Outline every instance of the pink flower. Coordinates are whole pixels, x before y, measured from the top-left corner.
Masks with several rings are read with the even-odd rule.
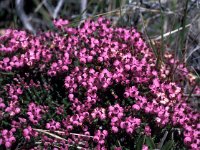
[[[144,130],[146,135],[149,136],[151,135],[151,128],[149,126],[145,126],[145,130]]]
[[[100,131],[101,130],[97,130],[97,131],[93,139],[95,139],[93,140],[101,145],[103,145],[105,142],[105,138],[107,137],[108,133],[106,130]]]
[[[185,137],[184,139],[184,143],[187,144],[191,143],[192,139],[189,137]]]
[[[60,123],[53,120],[48,123],[46,123],[46,128],[52,131],[58,130],[60,127],[61,126]]]
[[[134,130],[133,128],[127,128],[126,131],[128,134],[132,134]]]
[[[144,145],[142,146],[142,150],[148,150],[148,146]]]
[[[117,122],[119,120],[118,117],[113,117],[111,120],[111,122]]]
[[[198,150],[198,145],[196,143],[192,143],[194,144],[191,144],[191,148],[194,150]]]
[[[5,144],[6,148],[10,148],[11,146],[11,142],[5,142]]]
[[[140,111],[140,106],[136,104],[135,103],[132,107],[133,109],[138,111],[139,109]]]
[[[68,20],[58,19],[59,20],[54,20],[53,22],[56,27],[60,28],[64,26],[69,24],[69,21]]]
[[[113,126],[112,127],[112,131],[115,133],[117,133],[119,130],[117,127]]]

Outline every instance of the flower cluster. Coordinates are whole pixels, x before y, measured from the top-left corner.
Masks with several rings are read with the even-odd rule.
[[[0,110],[3,110],[7,106],[4,103],[2,98],[0,98]],[[0,119],[2,117],[3,114],[2,113],[0,113]],[[1,111],[0,111],[1,112]]]
[[[126,148],[131,149],[136,147],[140,137],[144,137],[144,141],[140,147],[144,150],[148,150],[149,143],[145,138],[150,138],[159,139],[163,134],[163,130],[170,130],[170,135],[174,128],[178,128],[183,137],[175,140],[174,149],[181,149],[184,147],[195,150],[199,149],[200,141],[199,139],[200,117],[199,113],[193,110],[187,102],[188,98],[184,94],[184,90],[183,85],[187,79],[189,85],[195,85],[195,79],[188,75],[189,71],[178,61],[174,59],[172,54],[166,53],[163,57],[163,62],[159,64],[152,50],[144,40],[141,34],[133,28],[112,27],[109,20],[100,17],[95,21],[87,20],[78,27],[71,27],[68,21],[60,19],[54,21],[56,32],[52,31],[40,32],[37,36],[31,35],[25,31],[21,31],[8,29],[5,34],[0,36],[0,52],[2,57],[0,59],[0,74],[4,77],[0,90],[1,94],[0,103],[0,119],[4,120],[0,125],[0,146],[10,148],[16,140],[24,138],[27,143],[22,146],[22,149],[38,149],[38,144],[26,144],[31,141],[35,142],[42,141],[40,148],[49,149],[65,149],[75,146],[85,149],[121,149]],[[197,94],[199,91],[199,85],[194,89]],[[172,136],[168,135],[167,139],[173,140]]]
[[[100,145],[104,145],[106,137],[107,137],[108,133],[106,130],[101,131],[99,130],[98,129],[94,136],[94,141],[98,142]]]
[[[16,139],[13,134],[16,130],[17,129],[13,128],[10,130],[5,129],[1,131],[1,134],[2,138],[0,138],[0,145],[3,144],[5,144],[6,149],[7,148],[11,147],[11,146],[16,140]]]
[[[35,132],[32,128],[31,126],[26,127],[28,128],[23,129],[23,135],[25,138],[25,139],[29,141],[31,138],[32,137],[37,137],[38,136],[38,132]]]
[[[91,114],[92,118],[97,118],[101,120],[107,119],[106,118],[106,110],[103,108],[95,108],[93,112]]]
[[[126,130],[127,133],[132,134],[136,128],[140,126],[141,122],[141,120],[137,118],[128,117],[127,119],[126,117],[126,120],[121,122],[120,125],[121,128]]]
[[[43,108],[44,110],[44,107],[36,105],[36,104],[32,102],[32,104],[31,102],[28,106],[28,109],[27,114],[30,121],[34,124],[39,124],[37,123],[41,120],[39,119],[42,119],[42,113],[44,112]]]
[[[47,123],[46,124],[46,128],[53,131],[58,130],[60,127],[60,123],[53,120],[51,122]]]

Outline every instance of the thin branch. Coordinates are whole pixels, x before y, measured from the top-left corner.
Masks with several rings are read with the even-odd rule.
[[[16,5],[16,9],[17,13],[23,24],[26,29],[35,34],[36,34],[36,31],[31,24],[29,20],[29,18],[24,11],[24,0],[15,0]]]
[[[134,9],[139,8],[141,12],[149,12],[156,13],[160,13],[160,10],[158,9],[152,9],[143,7],[142,8],[140,4],[139,6],[135,4],[130,5],[132,4],[129,4],[128,7]],[[163,11],[164,14],[174,14],[177,13],[170,10],[166,11]]]
[[[85,134],[72,133],[68,133],[71,135],[75,135],[85,137],[93,138],[95,136],[83,135]],[[53,131],[60,134],[64,134],[66,132],[60,131]],[[48,132],[50,131],[48,130],[42,130]],[[41,130],[43,129],[38,129]]]
[[[58,139],[61,140],[68,142],[67,140],[55,134],[51,133],[46,130],[41,129],[37,129],[33,128],[33,130],[43,133]],[[75,147],[78,149],[83,149],[84,150],[85,148],[79,146]],[[69,145],[67,146],[74,147],[75,145],[66,144]]]
[[[91,136],[80,134],[74,133],[70,133],[71,135],[75,135],[85,137],[93,138],[95,136]]]
[[[64,0],[59,0],[59,1],[55,9],[54,10],[53,17],[54,19],[57,18],[58,14],[64,3]]]
[[[34,13],[37,13],[41,8],[44,4],[45,0],[43,0],[36,8],[34,11]],[[33,16],[34,15],[30,15],[28,19],[29,19],[29,21],[34,19]],[[38,20],[38,19],[37,18],[37,20]]]
[[[158,149],[161,149],[167,137],[168,133],[168,131],[166,131],[159,144],[158,145]]]
[[[198,84],[197,80],[195,84],[192,88],[192,89],[187,97],[187,101],[186,99],[187,103],[189,100],[192,96],[191,96],[193,93]]]
[[[53,9],[51,5],[49,4],[47,0],[44,0],[44,4],[51,16],[53,16]]]
[[[58,14],[64,3],[64,0],[59,0],[56,7],[51,6],[47,1],[49,0],[44,0],[44,4],[47,9],[51,15],[54,19],[57,18]]]
[[[190,94],[192,95],[188,94],[182,94],[187,97],[189,96],[194,97],[200,97],[200,94]]]
[[[185,61],[186,62],[187,62],[190,56],[196,51],[200,49],[200,46],[196,46],[196,48],[195,48],[190,52]]]
[[[87,9],[86,11],[87,7],[87,0],[81,0],[81,13],[84,13],[82,15],[82,19],[86,19]]]
[[[133,6],[131,5],[132,6],[126,5],[121,6],[120,8],[114,9],[114,10],[103,13],[98,14],[96,15],[92,15],[91,18],[96,18],[96,17],[109,15],[114,13],[118,13],[116,14],[120,15],[120,13],[123,14],[129,9],[136,10],[134,9],[139,9],[141,13],[142,12],[149,12],[156,13],[160,13],[160,11],[155,9],[150,9],[134,5]],[[163,11],[164,14],[175,14],[175,12],[169,11]],[[87,19],[82,19],[80,20],[71,22],[71,24],[86,20]]]
[[[67,141],[67,140],[55,134],[49,132],[45,130],[40,129],[36,129],[34,128],[33,130],[46,134],[58,139],[61,140]]]
[[[183,27],[181,27],[177,29],[166,33],[163,35],[163,39],[164,38],[168,37],[168,36],[180,31],[183,30]],[[151,40],[155,40],[156,41],[161,39],[162,37],[162,36],[158,36],[157,38]],[[189,24],[184,27],[186,28],[191,26],[191,24],[190,24]]]
[[[46,0],[43,0],[36,8],[34,11],[34,13],[38,12],[43,5],[45,1]]]

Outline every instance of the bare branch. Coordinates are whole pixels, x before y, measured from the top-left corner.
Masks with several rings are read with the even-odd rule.
[[[54,134],[42,129],[33,129],[33,130],[46,134],[58,139],[61,140],[67,141],[67,140],[55,134]]]
[[[85,134],[72,133],[68,133],[71,135],[81,136],[84,137],[93,138],[95,136],[83,135]],[[66,132],[60,131],[53,131],[59,134],[64,134]],[[48,132],[49,132],[49,130],[37,129],[34,130],[42,130]]]
[[[34,11],[34,13],[38,12],[43,5],[45,1],[46,0],[43,0],[36,8]]]
[[[171,35],[182,30],[184,28],[181,27],[177,29],[166,33],[163,35],[164,38],[169,36],[170,35]],[[163,37],[161,36],[156,37],[158,38],[152,39],[153,40],[159,40]],[[186,28],[191,26],[191,24],[190,24],[189,24],[184,27]]]
[[[54,19],[57,18],[58,14],[64,3],[64,0],[59,0],[59,1],[55,9],[54,10],[53,17]]]
[[[29,20],[29,18],[24,11],[24,0],[15,0],[16,5],[16,9],[17,13],[23,24],[26,29],[35,34],[36,34],[36,31],[31,24]]]
[[[166,131],[159,144],[158,145],[158,149],[161,149],[167,137],[168,133],[168,131]]]
[[[56,7],[51,6],[48,2],[48,0],[44,0],[44,4],[47,9],[48,10],[50,14],[54,19],[57,18],[58,14],[64,3],[64,0],[59,0]]]
[[[188,55],[185,61],[187,62],[191,55],[195,52],[200,49],[200,46],[196,46]]]
[[[200,97],[200,94],[191,94],[191,97]],[[190,95],[188,94],[182,94],[187,97]]]
[[[85,19],[86,17],[87,10],[86,12],[87,4],[87,0],[81,0],[81,13],[84,13],[82,15],[82,19]]]
[[[69,141],[55,134],[48,132],[48,130],[38,129],[33,128],[33,130],[37,131],[41,133],[46,134],[55,138],[61,140],[68,142]],[[80,149],[85,149],[85,148],[78,146],[75,148]],[[72,146],[73,148],[74,145],[67,144],[68,146]],[[40,144],[40,143],[39,142],[39,144]]]

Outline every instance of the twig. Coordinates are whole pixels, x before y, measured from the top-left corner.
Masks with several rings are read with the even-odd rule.
[[[67,141],[67,140],[59,136],[49,132],[45,130],[39,129],[37,129],[33,128],[33,130],[43,133],[44,133],[58,139],[62,140]]]
[[[183,27],[181,27],[177,29],[166,33],[163,35],[163,39],[164,38],[168,37],[168,36],[180,31],[183,30]],[[162,36],[158,36],[157,38],[151,40],[155,40],[156,41],[161,39],[162,37]],[[191,26],[191,24],[190,24],[189,24],[184,27],[186,28]]]
[[[198,82],[196,82],[189,94],[187,100],[186,99],[187,103],[191,97],[191,96],[195,89],[198,84]]]
[[[191,31],[192,33],[192,29],[195,28],[192,26],[196,23],[194,22],[197,21],[199,19],[200,15],[200,14],[198,14],[190,21],[191,27],[188,32],[190,34]],[[186,46],[185,49],[187,50],[188,49],[188,45],[190,36],[187,36],[186,42]],[[185,58],[186,58],[186,54],[185,53]],[[185,59],[185,60],[186,60],[186,59]]]
[[[185,61],[186,62],[187,62],[190,56],[196,51],[200,49],[200,46],[196,46],[196,48],[195,48],[190,52]]]
[[[43,0],[36,8],[34,11],[34,13],[38,12],[42,6],[44,4],[45,0]]]
[[[81,0],[81,13],[84,13],[82,15],[82,19],[86,19],[87,9],[86,11],[87,7],[87,0]]]
[[[46,134],[58,139],[61,140],[68,142],[67,140],[59,136],[49,132],[46,130],[33,128],[33,130]],[[84,150],[85,148],[78,146],[75,148],[79,149],[83,149]],[[69,146],[74,147],[74,145],[66,144]]]
[[[144,18],[141,12],[140,13],[140,14],[142,21],[143,26],[145,35],[146,35],[146,37],[148,40],[148,42],[152,49],[158,61],[159,59],[158,60],[159,57],[157,51],[155,47],[155,45],[152,39],[151,41],[148,35],[146,27],[144,22]]]
[[[57,18],[58,14],[64,3],[64,0],[59,0],[56,7],[51,6],[47,1],[48,0],[44,0],[44,4],[47,9],[51,15],[54,19]]]
[[[122,147],[118,139],[117,141],[120,147]]]
[[[31,24],[27,15],[25,14],[24,10],[23,6],[24,8],[24,0],[15,0],[16,8],[17,13],[23,24],[26,29],[35,34],[36,34],[36,31]]]
[[[182,95],[189,97],[187,96],[196,97],[200,97],[200,94],[190,94],[192,95],[188,94],[184,94]]]
[[[91,136],[80,134],[74,133],[70,133],[71,135],[75,135],[85,137],[93,138],[95,136]]]
[[[85,134],[72,133],[68,133],[71,135],[75,135],[85,137],[93,138],[95,136],[83,135]],[[53,132],[64,134],[66,132],[60,131],[55,131]],[[48,130],[42,130],[48,132],[50,131]],[[41,129],[40,128],[40,130],[41,130]]]
[[[141,12],[149,12],[156,13],[160,13],[160,11],[155,9],[149,9],[142,7],[134,5],[130,7],[129,5],[124,5],[120,7],[120,8],[112,10],[113,11],[107,11],[109,12],[102,13],[95,15],[91,16],[91,18],[95,18],[101,16],[103,16],[115,13],[119,13],[120,16],[120,12],[122,14],[125,14],[121,12],[126,12],[127,10],[131,8],[132,10],[136,9],[140,9]],[[165,11],[162,13],[167,14],[173,14],[175,13],[171,11],[167,12]],[[82,20],[71,22],[71,24],[72,24],[77,22],[87,20],[85,19],[80,19]]]
[[[166,131],[163,137],[158,145],[158,149],[161,149],[163,145],[165,140],[166,140],[168,133],[168,131]]]
[[[59,0],[59,1],[54,11],[53,16],[54,19],[57,18],[59,12],[64,3],[64,0]]]

